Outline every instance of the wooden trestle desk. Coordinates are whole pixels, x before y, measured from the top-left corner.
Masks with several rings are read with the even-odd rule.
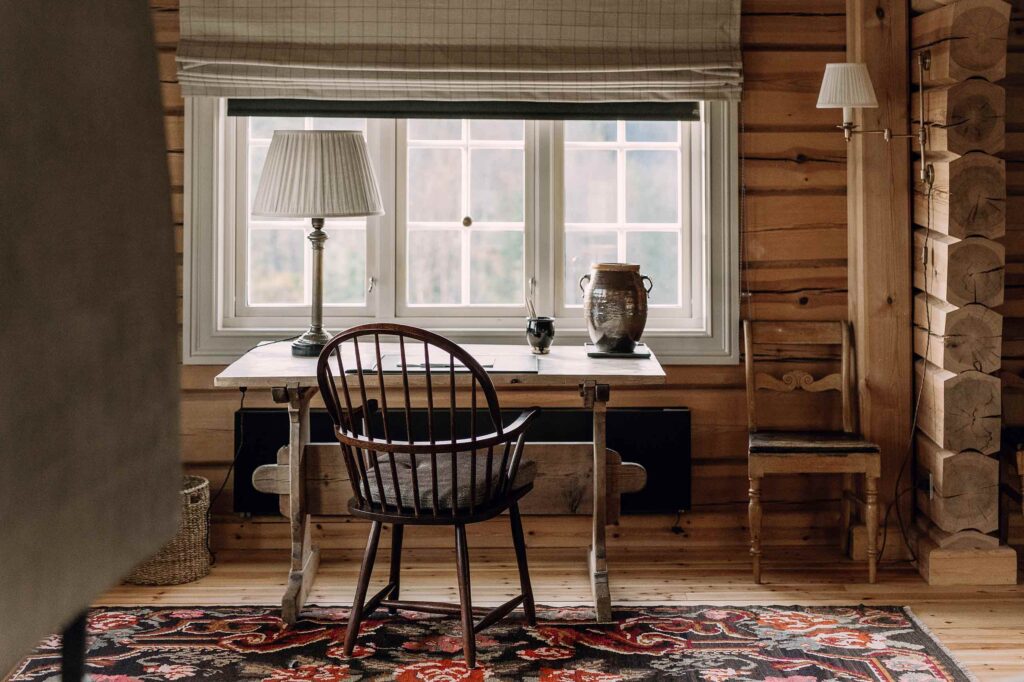
[[[582,346],[553,347],[549,355],[537,356],[536,371],[500,371],[502,367],[524,367],[524,356],[533,357],[526,345],[465,345],[474,358],[494,360],[490,377],[497,388],[577,388],[584,407],[593,411],[593,441],[583,444],[528,444],[527,456],[538,462],[539,474],[534,493],[524,498],[524,511],[531,511],[530,498],[549,504],[552,496],[543,494],[545,470],[575,462],[576,474],[591,473],[593,494],[575,498],[564,511],[592,509],[592,542],[588,556],[597,620],[608,621],[611,615],[606,548],[606,525],[618,519],[620,493],[641,490],[647,478],[641,466],[622,462],[620,456],[606,448],[606,412],[611,388],[652,386],[665,383],[665,373],[656,359],[590,359]],[[312,542],[310,516],[345,515],[350,488],[338,443],[310,443],[309,403],[317,391],[316,359],[292,357],[289,343],[272,343],[251,350],[217,376],[214,383],[219,387],[271,388],[275,402],[287,403],[290,421],[289,443],[279,451],[278,464],[259,467],[252,477],[256,489],[282,496],[282,511],[290,519],[292,544],[289,580],[282,602],[282,618],[294,624],[314,582],[320,554]],[[586,472],[581,454],[589,461],[592,450],[592,472]],[[554,514],[550,507],[540,506],[544,510]]]

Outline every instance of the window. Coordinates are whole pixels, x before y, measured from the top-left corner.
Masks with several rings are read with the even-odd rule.
[[[399,227],[398,271],[400,314],[433,316],[490,314],[522,317],[525,313],[525,283],[533,274],[533,261],[527,266],[527,218],[531,195],[527,178],[527,130],[534,128],[523,121],[431,119],[415,119],[399,124],[399,196],[404,198],[396,208]]]
[[[558,343],[581,343],[585,338],[579,281],[593,262],[637,262],[654,283],[645,339],[666,362],[736,362],[738,275],[735,104],[703,103],[700,121],[555,121],[285,117],[227,117],[224,100],[191,97],[187,106],[184,361],[218,363],[232,360],[260,340],[291,336],[308,326],[311,285],[310,221],[257,219],[251,215],[252,198],[274,129],[359,129],[365,134],[387,214],[367,219],[328,220],[324,267],[325,325],[332,331],[376,319],[429,327],[461,342],[521,343],[528,297],[541,313],[557,316]]]

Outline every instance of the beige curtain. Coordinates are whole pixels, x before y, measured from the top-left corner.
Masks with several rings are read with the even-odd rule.
[[[434,101],[492,101],[589,103],[612,102],[673,102],[709,99],[738,99],[741,82],[740,0],[379,0],[182,0],[178,72],[184,95],[257,98]]]

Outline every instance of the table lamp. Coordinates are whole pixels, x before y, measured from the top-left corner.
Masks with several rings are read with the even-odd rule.
[[[308,236],[312,249],[312,294],[311,325],[292,345],[292,355],[305,357],[316,357],[332,336],[323,329],[323,251],[327,236],[323,229],[325,219],[383,215],[382,203],[362,131],[274,131],[251,212],[254,217],[275,218],[310,218],[313,231]]]

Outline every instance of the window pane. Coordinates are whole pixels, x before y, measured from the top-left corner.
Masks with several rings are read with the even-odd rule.
[[[252,208],[258,188],[263,167],[265,163],[269,147],[269,143],[261,143],[255,142],[250,144],[249,149],[249,203],[250,209]]]
[[[565,141],[581,141],[614,142],[617,136],[617,121],[565,121],[564,126]]]
[[[471,120],[470,125],[470,137],[475,140],[497,140],[518,141],[524,139],[524,126],[522,120]]]
[[[460,140],[462,136],[462,121],[458,119],[409,119],[408,124],[408,138],[415,140]]]
[[[360,118],[322,117],[312,118],[312,130],[362,130],[365,135],[366,127],[366,118]]]
[[[303,248],[306,242],[303,231],[298,229],[251,229],[249,233],[249,257],[248,298],[250,304],[302,304],[304,296],[303,278],[304,260]]]
[[[581,223],[590,222],[615,222],[617,209],[616,190],[616,152],[609,150],[565,150],[565,222]]]
[[[645,223],[669,223],[677,221],[679,184],[678,173],[678,153],[674,151],[633,150],[626,152],[626,218],[628,222]]]
[[[617,232],[607,230],[597,231],[580,231],[572,230],[565,233],[564,290],[564,297],[566,305],[581,305],[582,297],[578,282],[582,276],[589,273],[593,262],[617,262]]]
[[[249,135],[251,139],[263,139],[270,140],[274,130],[300,130],[304,128],[304,117],[250,117],[250,131]]]
[[[471,250],[470,296],[472,304],[521,304],[523,300],[524,268],[524,233],[520,231],[482,231],[474,230],[471,234],[470,246]]]
[[[470,154],[471,177],[470,182],[470,215],[474,221],[522,222],[524,218],[524,152],[520,150],[490,149],[473,149]]]
[[[461,221],[461,191],[462,174],[461,151],[457,149],[423,148],[410,148],[409,152],[408,177],[408,215],[410,221]]]
[[[626,121],[625,126],[626,140],[633,142],[673,142],[677,140],[679,124],[675,121]]]
[[[324,302],[329,305],[364,305],[366,296],[366,270],[367,250],[365,220],[348,221],[329,220],[326,229],[328,240],[325,245],[324,258]]]
[[[409,304],[457,304],[461,302],[461,232],[456,230],[410,230],[408,234],[407,283]]]
[[[626,233],[626,261],[641,265],[641,274],[646,275],[652,280],[653,286],[649,295],[649,303],[656,305],[678,305],[679,271],[678,260],[679,232],[661,232],[631,231]]]

